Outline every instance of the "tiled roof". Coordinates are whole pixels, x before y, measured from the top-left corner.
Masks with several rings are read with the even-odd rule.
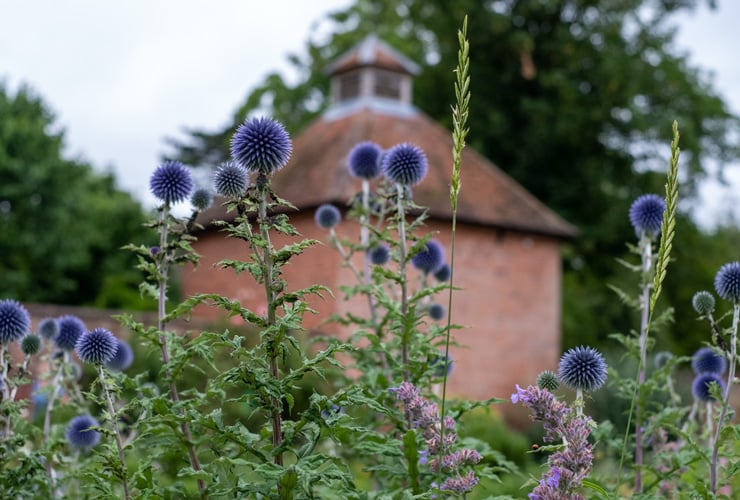
[[[418,74],[420,70],[418,65],[379,39],[374,35],[369,35],[359,43],[336,59],[326,70],[327,73],[334,75],[359,67],[367,66],[371,66],[394,70],[409,74]]]

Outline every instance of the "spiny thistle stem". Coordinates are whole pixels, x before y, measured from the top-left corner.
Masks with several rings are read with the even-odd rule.
[[[114,406],[112,397],[108,388],[105,378],[105,373],[102,365],[98,365],[98,376],[106,398],[110,420],[116,439],[118,453],[121,469],[121,479],[123,486],[125,499],[128,500],[130,497],[128,482],[128,476],[124,453],[123,450],[123,443],[117,423],[115,406]]]
[[[14,397],[11,399],[8,388],[9,387],[8,378],[8,369],[9,361],[6,349],[6,344],[2,343],[0,346],[0,363],[2,363],[2,371],[0,380],[2,396],[2,402],[8,402],[13,401]],[[9,436],[10,418],[9,414],[6,418],[5,435],[7,437]]]
[[[401,294],[401,315],[404,320],[404,324],[408,309],[406,271],[406,267],[407,249],[405,219],[404,198],[404,186],[396,183],[397,193],[397,205],[398,221],[399,245],[400,276]],[[405,330],[403,326],[402,339],[402,353],[403,375],[404,381],[408,383],[410,376],[408,366],[409,359],[408,346],[408,339]]]
[[[652,240],[648,236],[644,236],[640,239],[640,243],[643,283],[640,303],[641,313],[639,348],[639,366],[637,392],[637,400],[635,406],[635,493],[642,493],[642,474],[641,467],[643,463],[643,433],[642,428],[643,422],[642,407],[640,403],[642,388],[646,378],[647,352],[647,340],[650,316],[650,293],[652,284],[649,278],[652,268]]]
[[[718,422],[712,438],[712,453],[710,465],[710,484],[711,492],[715,495],[717,488],[717,478],[718,458],[720,435],[729,407],[729,400],[732,386],[734,382],[736,366],[738,324],[740,316],[740,303],[735,302],[733,310],[733,317],[731,331],[731,336],[730,355],[727,381],[724,392],[722,406]]]
[[[369,202],[370,188],[368,179],[362,179],[362,204],[363,210],[360,218],[361,230],[361,246],[364,252],[363,267],[363,283],[368,286],[371,282],[369,246],[370,241],[369,220],[369,211],[370,207]],[[368,305],[371,316],[371,323],[375,326],[376,318],[376,306],[373,294],[367,293]]]
[[[69,352],[65,350],[62,357],[59,361],[59,365],[51,383],[52,387],[52,391],[47,403],[45,411],[43,431],[44,435],[44,444],[48,447],[51,431],[51,415],[57,398],[60,392],[63,379],[65,365],[69,362]],[[49,478],[50,486],[50,491],[54,497],[55,490],[56,475],[53,466],[52,460],[47,458],[46,465],[47,474]]]
[[[452,108],[453,122],[453,128],[452,171],[450,193],[450,200],[452,212],[452,225],[449,286],[447,324],[445,336],[445,363],[449,363],[450,335],[452,323],[452,305],[456,232],[456,219],[458,200],[461,185],[460,178],[462,152],[465,146],[465,140],[469,130],[467,126],[470,99],[469,52],[469,42],[467,38],[467,27],[468,19],[466,14],[463,20],[462,28],[458,31],[458,63],[455,70],[456,80],[454,87],[456,98],[456,103]],[[449,370],[445,369],[442,384],[442,398],[440,408],[440,422],[441,442],[445,442],[445,427],[444,423],[445,413],[447,382]],[[441,466],[437,474],[437,497],[441,495]]]
[[[3,401],[14,402],[19,388],[19,383],[14,383],[9,395],[7,397],[3,396]],[[30,355],[25,355],[24,360],[19,370],[18,377],[23,378],[28,368],[31,357]],[[7,363],[4,363],[2,379],[3,387],[3,393],[7,392],[7,386],[8,382],[7,373]],[[8,416],[5,423],[5,428],[4,435],[8,438],[11,434],[11,418]],[[4,360],[5,356],[5,347],[3,344],[0,348],[0,360]]]

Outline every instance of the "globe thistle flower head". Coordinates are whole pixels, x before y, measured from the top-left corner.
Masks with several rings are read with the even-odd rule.
[[[653,194],[645,194],[637,198],[632,204],[629,210],[629,219],[637,235],[641,237],[644,234],[652,238],[656,237],[660,233],[665,207],[665,203],[663,199],[657,195]]]
[[[38,327],[38,332],[42,337],[50,340],[55,338],[58,333],[58,326],[56,318],[44,318],[39,322]]]
[[[444,263],[438,267],[434,272],[434,276],[437,281],[441,282],[445,282],[449,280],[451,276],[451,269],[448,263]]]
[[[199,188],[194,191],[190,199],[192,206],[197,210],[201,212],[206,210],[212,206],[213,202],[213,193],[209,189],[203,188]]]
[[[430,239],[425,245],[425,248],[412,257],[412,264],[413,266],[426,274],[436,271],[443,263],[444,259],[444,249],[440,242],[434,239]]]
[[[423,180],[427,173],[428,168],[426,156],[422,150],[413,144],[408,143],[404,143],[395,146],[385,153],[383,157],[382,170],[385,176],[392,182],[406,186],[412,186],[417,184]]]
[[[74,349],[78,339],[88,330],[82,320],[75,316],[71,315],[65,315],[58,318],[57,322],[58,326],[58,333],[54,340],[58,348],[66,351],[70,351]]]
[[[607,375],[607,366],[603,357],[595,348],[581,346],[569,350],[563,354],[560,360],[558,372],[558,377],[560,382],[574,389],[578,389],[589,392],[597,390],[605,383]]]
[[[72,447],[81,450],[87,450],[97,445],[100,440],[100,432],[93,428],[99,427],[97,420],[88,415],[81,415],[73,418],[68,424],[65,435],[67,440]]]
[[[378,176],[381,170],[381,160],[382,150],[380,146],[370,141],[358,143],[350,152],[348,158],[348,169],[351,175],[358,178],[370,180]]]
[[[711,347],[702,347],[696,351],[692,357],[691,365],[695,374],[708,373],[712,373],[720,375],[725,372],[727,365],[725,357],[716,353]]]
[[[661,369],[673,358],[673,354],[667,351],[659,351],[654,357],[653,362],[656,369]]]
[[[388,246],[384,243],[380,243],[370,248],[368,252],[371,263],[375,265],[383,265],[390,261],[390,250]]]
[[[243,195],[249,185],[249,176],[248,171],[244,167],[233,162],[228,161],[221,164],[216,170],[214,176],[214,184],[216,192],[222,196],[236,198]]]
[[[434,303],[429,306],[428,313],[431,319],[438,321],[441,320],[445,317],[445,309],[442,305],[437,303]]]
[[[28,331],[30,327],[30,315],[24,306],[17,301],[10,299],[0,300],[0,343],[5,344],[18,340],[24,336]]]
[[[22,338],[21,345],[21,349],[24,354],[28,356],[34,355],[38,353],[41,349],[42,345],[42,341],[41,337],[35,334],[29,334]]]
[[[724,391],[725,383],[719,375],[714,373],[703,373],[696,375],[692,383],[692,393],[695,399],[702,401],[714,401],[715,399],[710,392],[710,387],[712,382],[716,382],[719,386],[722,392]]]
[[[116,350],[112,358],[105,363],[106,367],[114,371],[124,371],[130,367],[133,361],[133,351],[131,347],[127,342],[117,339],[117,343]]]
[[[539,374],[536,380],[536,385],[541,389],[546,390],[550,392],[554,392],[559,386],[559,381],[556,373],[547,369]]]
[[[695,311],[700,315],[706,315],[714,311],[715,305],[715,300],[713,295],[709,292],[704,290],[696,292],[692,298],[692,305]]]
[[[166,161],[156,168],[150,179],[150,189],[152,193],[156,197],[163,202],[170,205],[186,200],[190,195],[194,187],[194,182],[191,172],[181,163],[177,161]]]
[[[453,361],[451,357],[446,357],[444,353],[440,351],[439,355],[435,356],[429,361],[429,365],[433,370],[435,376],[440,378],[445,376],[445,374],[449,375],[451,373],[453,366]]]
[[[716,274],[714,283],[715,289],[720,297],[726,300],[736,303],[740,302],[740,262],[735,261],[735,262],[724,264]]]
[[[98,364],[108,363],[114,356],[118,348],[117,340],[110,331],[104,328],[96,328],[80,336],[76,344],[75,349],[80,359],[85,363]]]
[[[234,160],[248,170],[268,175],[280,169],[286,165],[292,152],[292,142],[289,135],[282,124],[270,118],[260,117],[261,118],[248,119],[238,127],[231,141],[231,155]]]
[[[341,220],[341,212],[337,207],[331,204],[322,204],[317,209],[314,216],[317,225],[325,229],[329,229],[337,225]]]

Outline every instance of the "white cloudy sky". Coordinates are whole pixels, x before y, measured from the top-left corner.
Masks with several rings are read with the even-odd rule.
[[[347,6],[352,0],[273,0],[265,2],[239,0],[158,2],[149,0],[106,2],[91,0],[26,0],[3,2],[0,18],[0,77],[13,89],[21,82],[29,83],[49,103],[67,133],[68,155],[87,158],[100,168],[113,168],[121,185],[147,203],[152,201],[147,192],[148,177],[165,147],[162,137],[176,135],[184,125],[213,129],[223,126],[253,86],[269,71],[287,71],[286,54],[301,51],[314,23],[327,11]],[[710,12],[705,8],[681,19],[680,47],[690,53],[695,62],[714,74],[715,82],[735,112],[740,112],[740,67],[735,50],[740,40],[736,22],[740,17],[740,1],[720,0],[720,12]],[[738,205],[734,191],[707,185],[707,208],[701,212],[705,220],[715,211]],[[730,169],[730,175],[740,187],[740,167]]]

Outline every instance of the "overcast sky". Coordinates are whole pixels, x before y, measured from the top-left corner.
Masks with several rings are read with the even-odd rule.
[[[286,54],[301,52],[314,24],[325,12],[348,6],[352,0],[272,0],[265,2],[239,0],[158,2],[147,0],[104,2],[93,0],[42,0],[0,1],[0,77],[14,90],[21,81],[30,84],[55,111],[58,125],[65,128],[69,155],[89,159],[98,169],[113,168],[121,186],[149,205],[148,178],[165,148],[163,137],[176,136],[184,125],[214,130],[224,126],[249,92],[269,71],[287,71]],[[736,50],[740,43],[737,21],[740,17],[740,1],[720,0],[719,13],[702,8],[694,15],[681,18],[679,46],[690,53],[693,61],[714,74],[716,86],[729,102],[734,112],[740,112],[740,71]],[[738,205],[734,191],[708,186],[707,205],[713,208],[702,212],[702,219],[711,218],[713,212]],[[740,166],[728,172],[740,187]]]

